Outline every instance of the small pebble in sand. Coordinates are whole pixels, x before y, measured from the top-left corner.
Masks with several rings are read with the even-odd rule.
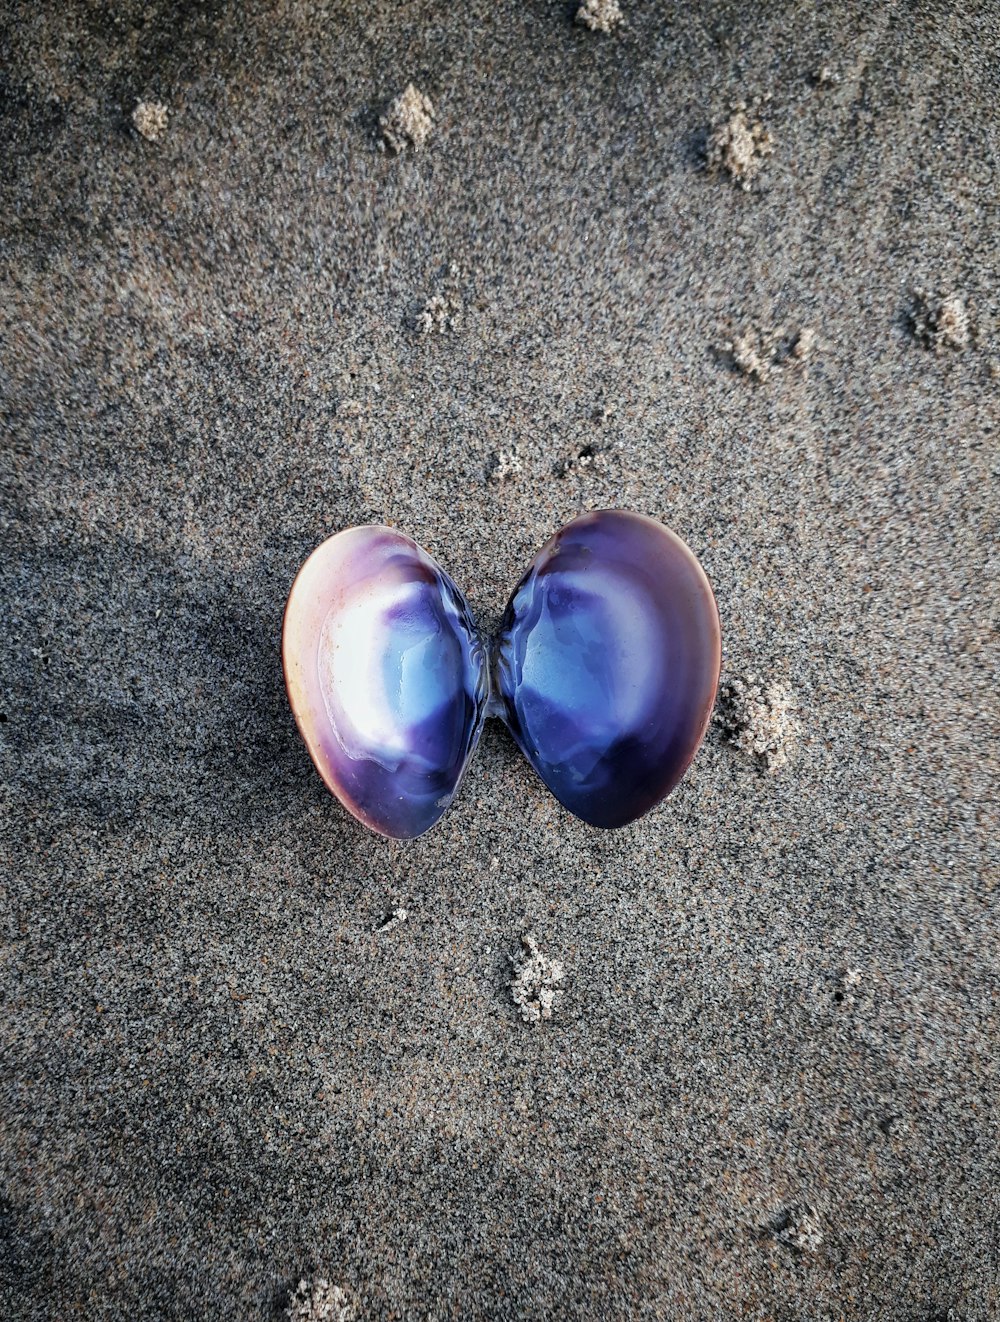
[[[395,153],[401,153],[409,143],[415,151],[421,151],[433,129],[434,109],[431,100],[410,83],[381,116],[379,122],[384,140],[382,146],[388,145]]]
[[[533,936],[525,935],[521,938],[523,953],[518,957],[511,957],[514,971],[510,986],[514,1004],[519,1007],[522,1019],[528,1024],[551,1019],[556,997],[562,994],[558,985],[564,979],[564,968],[560,962],[549,959],[542,955]]]
[[[310,1280],[301,1279],[295,1293],[290,1299],[286,1313],[289,1322],[355,1322],[358,1316],[354,1303],[346,1290],[321,1278],[315,1278]]]
[[[618,0],[583,0],[576,13],[575,21],[593,31],[609,34],[621,23],[623,16]]]
[[[824,1238],[819,1220],[812,1208],[805,1204],[789,1207],[775,1235],[779,1241],[801,1252],[816,1252],[821,1246]]]
[[[764,770],[771,773],[778,771],[787,763],[800,728],[796,715],[794,695],[786,686],[776,681],[764,682],[752,675],[729,682],[723,692],[717,720],[733,745],[758,761]]]
[[[942,298],[919,290],[915,295],[912,323],[914,335],[924,346],[939,353],[947,349],[966,350],[972,341],[972,325],[967,303],[960,294],[955,292]]]
[[[747,192],[761,171],[764,161],[774,151],[774,140],[754,111],[742,102],[735,105],[728,119],[714,128],[708,139],[707,164],[710,171],[724,170]]]
[[[132,113],[132,121],[136,131],[148,141],[155,142],[159,140],[166,131],[168,124],[168,111],[166,106],[159,102],[139,100]]]

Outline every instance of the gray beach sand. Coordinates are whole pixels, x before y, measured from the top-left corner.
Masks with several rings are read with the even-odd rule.
[[[626,4],[613,32],[589,31],[564,3],[25,3],[7,6],[0,85],[3,706],[0,727],[0,1316],[12,1319],[278,1319],[303,1276],[340,1287],[323,1316],[366,1319],[991,1319],[1000,1315],[997,512],[1000,9],[997,5]],[[326,793],[298,737],[283,693],[278,644],[283,603],[297,566],[319,540],[344,525],[387,520],[416,537],[454,576],[489,626],[537,545],[581,508],[644,510],[674,527],[704,560],[724,626],[724,679],[783,685],[791,707],[767,757],[767,731],[712,729],[689,774],[665,804],[625,831],[598,833],[561,810],[493,722],[453,809],[426,838],[400,845],[367,833]],[[551,1019],[524,1023],[509,984],[522,933],[566,970]],[[411,83],[434,109],[422,150],[378,150],[387,105]],[[774,143],[745,191],[716,135],[739,103]]]

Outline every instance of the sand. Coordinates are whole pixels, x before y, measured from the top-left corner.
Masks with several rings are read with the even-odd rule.
[[[169,117],[167,107],[161,103],[142,100],[138,101],[132,112],[132,122],[137,132],[150,142],[157,142],[167,130]]]
[[[563,4],[247,4],[68,6],[47,1],[8,8],[0,149],[3,647],[0,802],[0,1312],[11,1319],[280,1319],[301,1280],[324,1282],[363,1319],[874,1319],[985,1322],[1000,1311],[997,840],[998,7],[631,5],[612,37],[587,32]],[[581,508],[635,508],[667,521],[700,555],[720,600],[726,681],[753,676],[793,692],[799,729],[787,763],[769,774],[717,724],[671,799],[628,830],[602,834],[572,819],[545,793],[503,730],[491,723],[458,800],[434,832],[407,846],[372,837],[331,800],[307,758],[282,693],[278,643],[283,603],[296,568],[320,538],[345,525],[385,519],[414,535],[449,569],[489,624],[539,543]],[[765,98],[775,147],[749,193],[705,169],[707,134],[736,104]],[[760,385],[719,358],[719,341],[747,325],[819,329],[808,370],[776,370]],[[512,998],[510,954],[527,933],[566,973],[550,1020],[526,1024]],[[960,295],[976,324],[966,348],[937,353],[913,333],[914,290]],[[379,116],[410,82],[434,103],[434,128],[422,151],[380,151]],[[462,273],[462,324],[442,334],[415,334],[409,318],[453,261]],[[137,99],[169,106],[169,129],[152,145],[131,126]]]
[[[393,101],[379,120],[384,145],[397,153],[405,151],[408,147],[418,152],[423,149],[433,130],[434,110],[431,100],[411,83]]]
[[[577,9],[575,16],[576,22],[592,31],[609,34],[622,22],[623,15],[618,0],[584,0]]]
[[[773,153],[775,144],[773,138],[753,108],[740,101],[726,119],[714,127],[708,138],[706,160],[709,170],[713,172],[722,170],[745,191],[749,191],[760,173],[766,158]]]

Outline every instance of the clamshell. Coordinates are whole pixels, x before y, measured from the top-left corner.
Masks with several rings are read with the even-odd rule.
[[[321,544],[304,563],[289,594],[283,633],[283,658],[289,699],[302,737],[324,781],[350,812],[371,828],[394,838],[415,838],[436,823],[454,797],[489,713],[503,719],[531,765],[561,804],[594,827],[620,827],[644,814],[674,787],[691,761],[708,725],[716,693],[721,657],[719,618],[711,587],[695,556],[679,537],[649,517],[612,509],[583,514],[556,533],[539,552],[511,596],[497,638],[483,640],[464,596],[436,562],[411,539],[385,526],[346,529]]]
[[[385,526],[348,528],[322,543],[305,562],[294,583],[286,606],[282,645],[286,687],[300,733],[323,780],[351,813],[366,825],[392,838],[413,838],[430,828],[449,806],[480,735],[490,688],[486,655],[463,596],[435,561],[409,538]]]
[[[709,581],[693,553],[680,538],[653,519],[613,509],[582,515],[556,533],[540,551],[510,598],[498,639],[497,685],[505,721],[523,753],[555,797],[573,813],[595,827],[619,828],[646,813],[678,783],[698,749],[712,712],[720,672],[721,648],[719,616]]]

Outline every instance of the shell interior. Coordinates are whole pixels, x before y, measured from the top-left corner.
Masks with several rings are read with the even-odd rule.
[[[540,778],[563,805],[594,827],[620,827],[644,814],[673,788],[693,758],[709,721],[718,681],[721,653],[718,613],[709,582],[691,550],[663,525],[641,515],[613,510],[584,514],[561,529],[540,550],[512,594],[496,638],[482,638],[464,596],[436,562],[411,539],[385,526],[350,528],[324,541],[304,563],[288,597],[283,634],[283,659],[290,702],[303,739],[325,783],[352,814],[374,830],[395,838],[415,838],[435,824],[455,796],[488,714],[499,714]]]

